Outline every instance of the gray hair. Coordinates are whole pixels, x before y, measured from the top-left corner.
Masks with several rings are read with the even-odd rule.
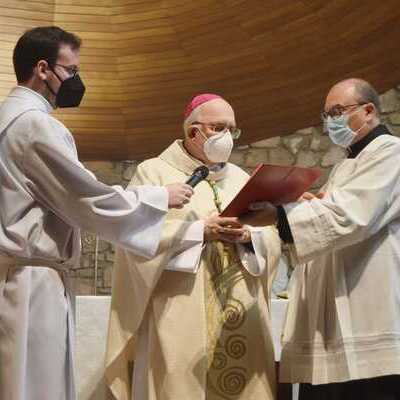
[[[202,107],[204,103],[202,104],[193,110],[193,112],[184,120],[183,127],[185,137],[188,137],[189,133],[189,131],[193,123],[197,121],[199,115]]]
[[[374,104],[378,114],[379,115],[381,111],[381,107],[379,95],[378,94],[374,87],[369,83],[365,81],[361,80],[357,80],[357,81],[354,86],[356,93],[358,97],[358,101],[361,103],[370,103]]]

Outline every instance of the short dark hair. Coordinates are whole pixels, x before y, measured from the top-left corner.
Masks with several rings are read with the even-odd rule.
[[[378,115],[381,111],[380,99],[378,93],[373,86],[369,83],[363,80],[358,80],[355,84],[355,89],[358,97],[360,98],[357,100],[361,103],[373,103],[378,113]]]
[[[62,44],[70,45],[74,50],[80,48],[81,44],[81,39],[74,34],[55,26],[39,27],[26,31],[19,39],[14,49],[13,58],[14,69],[18,83],[25,82],[31,78],[33,73],[34,68],[40,60],[46,60],[50,66],[54,66],[58,57],[59,49]]]

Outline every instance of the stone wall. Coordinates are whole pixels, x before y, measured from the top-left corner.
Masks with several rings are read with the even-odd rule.
[[[297,165],[320,168],[323,172],[321,179],[317,182],[313,189],[317,190],[326,180],[333,165],[345,157],[342,149],[332,144],[327,135],[322,135],[322,126],[316,126],[299,130],[286,137],[276,137],[260,141],[247,146],[242,146],[234,150],[230,161],[250,172],[259,163],[265,163],[289,165]],[[83,233],[83,254],[80,267],[74,271],[77,294],[96,294],[101,295],[110,293],[113,261],[114,257],[113,246],[99,239],[97,246],[97,266],[95,254],[96,237],[88,233]],[[94,172],[98,179],[108,184],[119,184],[125,187],[130,180],[138,163],[137,161],[126,161],[122,162],[89,162],[85,163],[88,168]],[[395,135],[400,136],[400,86],[390,90],[381,96],[383,120]]]

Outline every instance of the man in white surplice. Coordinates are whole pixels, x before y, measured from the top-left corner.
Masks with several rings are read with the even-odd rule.
[[[118,251],[114,270],[112,302],[107,354],[106,377],[116,400],[241,400],[256,399],[273,400],[275,396],[275,367],[269,313],[272,273],[269,265],[276,265],[280,250],[279,241],[276,250],[270,245],[266,252],[266,242],[276,243],[277,230],[266,228],[250,231],[238,224],[235,218],[223,218],[218,216],[248,180],[248,174],[228,161],[233,145],[233,139],[239,132],[232,107],[218,95],[205,94],[194,97],[186,109],[184,125],[185,138],[174,142],[157,157],[139,164],[131,184],[166,184],[172,181],[186,181],[196,167],[206,164],[210,167],[209,177],[197,185],[190,203],[184,209],[170,212],[166,220],[163,239],[155,257],[145,262],[128,251]],[[130,365],[134,361],[133,381]]]
[[[289,244],[291,254],[299,265],[295,269],[283,342],[280,377],[283,382],[301,382],[300,399],[391,400],[400,399],[400,157],[400,140],[392,135],[380,121],[378,95],[369,83],[358,79],[349,79],[336,84],[328,94],[323,115],[329,135],[333,142],[347,149],[347,158],[335,166],[322,192],[322,197],[278,207],[266,204],[257,206],[264,209],[242,220],[257,225],[277,223],[281,239]]]
[[[181,207],[190,200],[191,187],[177,183],[168,187],[132,187],[126,192],[119,186],[110,187],[101,183],[79,162],[73,138],[65,126],[49,114],[56,107],[78,106],[84,93],[84,86],[78,74],[80,40],[74,35],[54,26],[29,30],[19,40],[14,50],[14,67],[19,85],[13,89],[0,108],[0,387],[0,400],[76,400],[73,376],[73,325],[71,295],[67,287],[67,272],[69,267],[79,265],[80,249],[80,228],[94,232],[104,239],[117,244],[145,257],[151,257],[156,251],[168,207]]]

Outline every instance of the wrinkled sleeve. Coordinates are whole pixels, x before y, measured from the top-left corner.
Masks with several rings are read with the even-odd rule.
[[[400,215],[399,185],[400,165],[399,161],[400,145],[397,141],[387,141],[372,153],[365,156],[365,159],[358,160],[358,164],[348,176],[340,178],[341,184],[337,186],[322,199],[315,199],[298,203],[292,203],[284,206],[295,244],[291,248],[295,253],[296,263],[304,263],[326,252],[343,248],[362,241],[376,233]]]
[[[28,179],[27,185],[33,197],[70,225],[98,234],[103,239],[109,241],[145,257],[150,257],[154,255],[157,249],[165,216],[168,210],[168,195],[165,188],[147,186],[131,187],[129,191],[125,191],[119,186],[108,186],[96,180],[92,173],[85,168],[78,160],[74,142],[68,130],[59,122],[46,114],[34,114],[32,120],[30,139],[25,152],[24,163],[25,173]]]
[[[172,241],[167,235],[166,237],[170,242],[169,249],[170,247],[169,256],[165,266],[166,270],[191,273],[197,273],[200,264],[201,256],[204,246],[204,221],[200,220],[194,221],[187,221],[171,217],[167,217],[165,224],[165,232],[172,230],[175,233]],[[139,165],[137,169],[134,177],[129,187],[138,185],[149,184],[159,184],[154,177],[147,173],[146,169]]]
[[[267,270],[269,276],[273,276],[281,254],[281,242],[278,233],[274,227],[266,227],[262,228],[258,227],[253,227],[247,226],[251,234],[251,241],[254,251],[249,250],[248,248],[240,244],[237,245],[239,255],[243,265],[252,276],[262,276]]]

